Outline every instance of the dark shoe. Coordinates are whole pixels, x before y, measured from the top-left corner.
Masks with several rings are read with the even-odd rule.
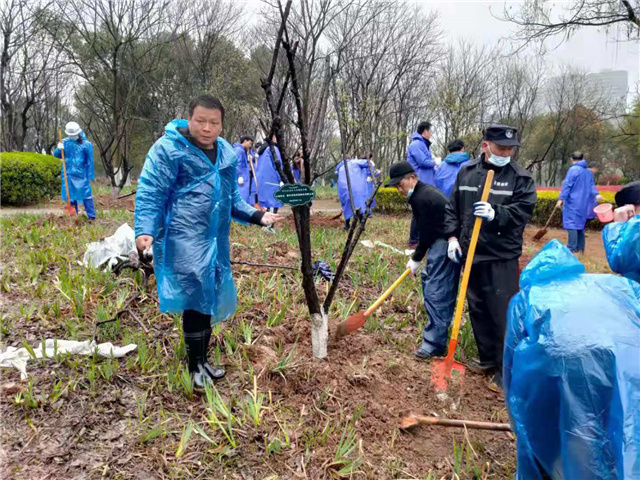
[[[500,372],[501,371],[496,371],[491,378],[488,383],[488,388],[493,391],[499,393],[503,391],[502,376]]]
[[[477,374],[486,375],[488,376],[493,374],[496,369],[495,363],[482,362],[477,358],[469,360],[466,364],[466,368],[472,372]]]
[[[434,357],[440,357],[444,355],[445,354],[435,354],[427,351],[421,348],[416,349],[413,353],[414,356],[420,359],[426,360],[430,359]]]
[[[226,369],[222,366],[213,366],[206,362],[202,365],[204,371],[211,381],[217,381],[223,379],[226,374]]]

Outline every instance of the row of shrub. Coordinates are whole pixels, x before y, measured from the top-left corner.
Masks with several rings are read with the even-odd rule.
[[[0,175],[1,187],[0,204],[5,205],[25,205],[34,203],[60,195],[61,187],[60,169],[62,161],[52,156],[29,152],[1,152],[0,157]]]
[[[406,199],[401,196],[395,188],[381,188],[376,197],[376,210],[383,213],[394,214],[403,214],[411,210]],[[537,192],[538,198],[531,221],[532,224],[541,225],[545,224],[552,212],[554,207],[558,200],[559,192],[555,191],[546,190]],[[615,205],[615,192],[601,191],[605,203],[610,203]],[[562,214],[557,212],[551,222],[550,227],[557,228],[562,228]],[[588,222],[586,228],[591,229],[599,230],[603,228],[603,224],[594,219]]]

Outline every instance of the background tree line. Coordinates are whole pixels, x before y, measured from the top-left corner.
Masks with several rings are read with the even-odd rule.
[[[343,155],[350,158],[371,152],[381,169],[404,157],[408,139],[419,120],[431,120],[434,125],[434,154],[444,157],[447,143],[456,138],[464,139],[472,153],[477,153],[482,130],[490,121],[516,125],[523,145],[518,160],[533,171],[539,184],[558,184],[566,169],[568,156],[575,149],[583,149],[600,174],[618,174],[628,178],[640,178],[640,102],[637,94],[633,108],[623,115],[606,93],[589,82],[586,73],[551,63],[541,55],[529,57],[517,52],[505,57],[489,47],[446,40],[436,14],[407,3],[387,0],[301,0],[291,6],[287,30],[294,45],[299,90],[315,174],[330,172]],[[78,120],[94,144],[103,170],[117,192],[131,172],[137,177],[149,147],[163,132],[164,125],[173,118],[185,116],[188,100],[205,91],[219,97],[227,108],[224,135],[231,142],[244,133],[263,138],[268,132],[268,110],[261,87],[272,66],[273,46],[280,23],[282,5],[266,1],[259,12],[244,12],[243,5],[226,0],[5,0],[0,9],[1,46],[0,65],[1,146],[3,150],[48,151],[57,143],[57,129],[69,120]],[[274,100],[280,104],[290,147],[302,144],[296,126],[296,99],[288,94]],[[278,51],[272,82],[276,92],[291,81],[285,51]],[[517,41],[527,41],[525,24]]]

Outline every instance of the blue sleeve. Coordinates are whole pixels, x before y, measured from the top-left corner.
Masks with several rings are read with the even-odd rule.
[[[155,239],[162,224],[172,191],[178,177],[179,165],[162,144],[156,143],[151,149],[146,158],[140,178],[137,186],[134,221],[135,225],[135,236],[150,235]]]
[[[433,168],[436,166],[436,162],[432,158],[431,154],[425,145],[415,143],[409,147],[414,160],[417,166],[423,168]]]
[[[59,148],[55,148],[57,149],[53,152],[53,156],[57,158],[61,159],[61,150]]]
[[[231,214],[232,218],[236,223],[245,224],[249,223],[260,224],[260,220],[263,216],[257,214],[258,210],[245,202],[239,191],[237,181],[231,183],[233,189],[232,194],[232,201]],[[240,160],[237,150],[235,152],[238,163],[235,171],[239,172]],[[246,153],[245,155],[245,162],[246,160]]]
[[[86,177],[91,181],[95,181],[94,158],[94,153],[92,144],[88,141],[84,149],[86,157],[85,162],[86,173]]]
[[[617,273],[640,282],[640,215],[637,215],[626,222],[614,222],[606,225],[602,233],[604,245],[608,262],[612,270]]]
[[[559,196],[559,200],[565,200],[571,192],[577,178],[577,173],[575,168],[570,168],[563,182],[562,188]]]

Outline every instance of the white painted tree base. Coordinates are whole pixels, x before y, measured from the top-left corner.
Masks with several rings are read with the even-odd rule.
[[[328,333],[328,316],[324,313],[320,314],[311,314],[311,323],[312,343],[313,357],[316,359],[323,359],[327,357]]]

